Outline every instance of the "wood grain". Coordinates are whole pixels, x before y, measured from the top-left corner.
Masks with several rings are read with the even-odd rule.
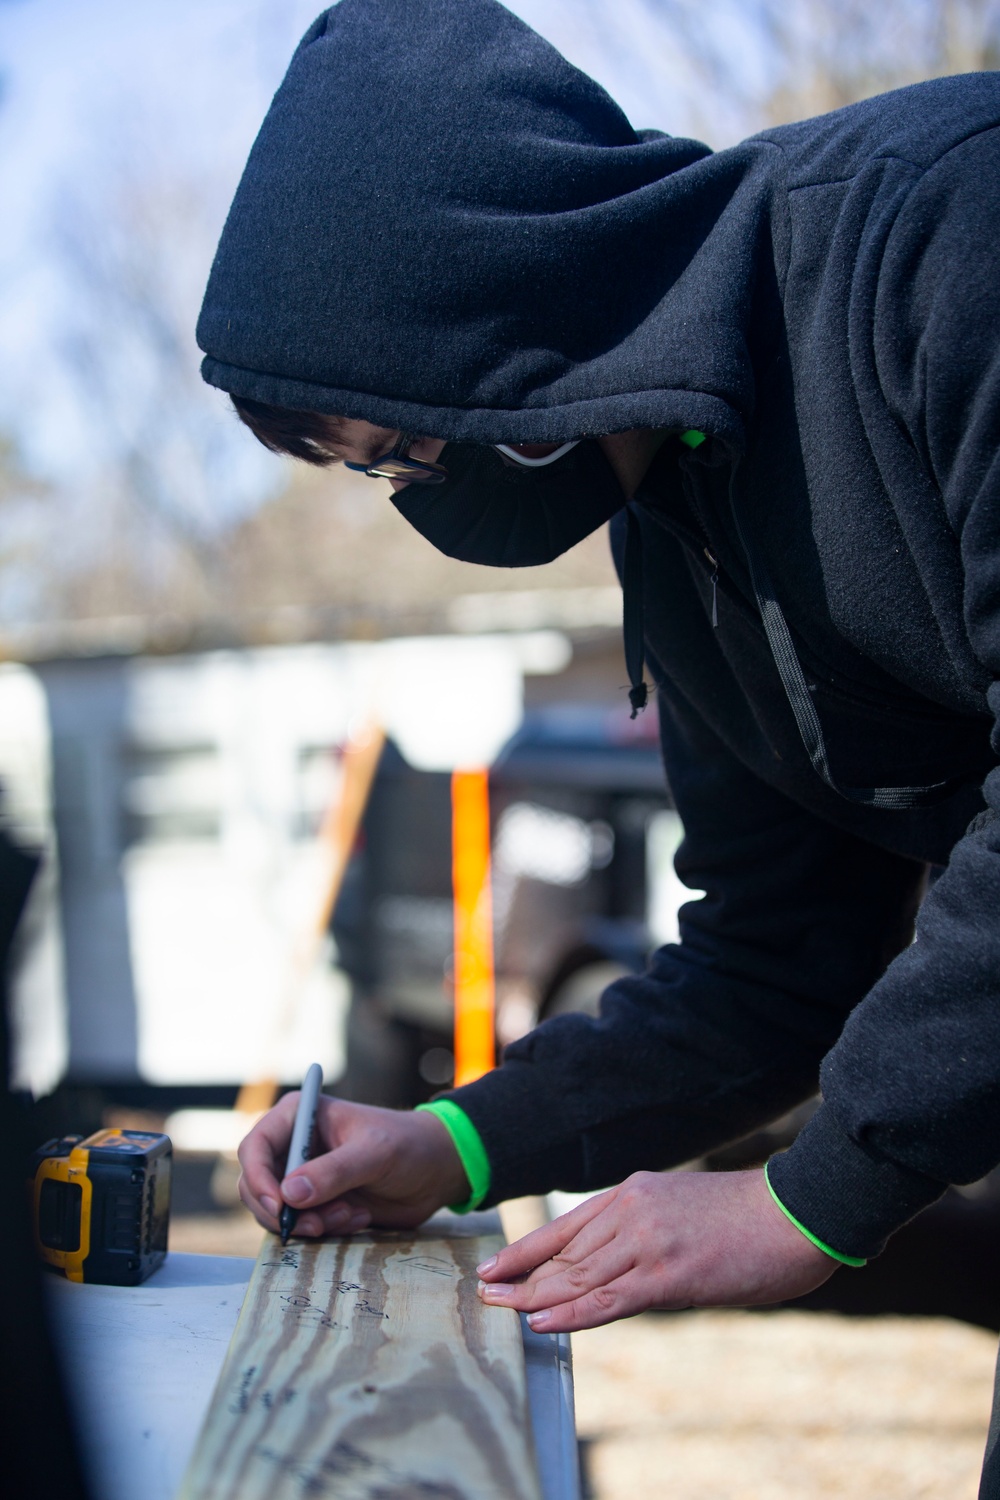
[[[483,1305],[476,1294],[475,1265],[503,1244],[495,1214],[459,1218],[443,1214],[417,1231],[382,1231],[319,1243],[292,1241],[285,1251],[273,1235],[265,1240],[179,1500],[294,1500],[327,1496],[342,1500],[540,1500],[528,1410],[520,1322],[515,1312]]]

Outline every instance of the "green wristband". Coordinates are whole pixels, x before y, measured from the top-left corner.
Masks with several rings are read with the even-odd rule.
[[[683,432],[679,435],[679,440],[693,450],[697,448],[706,441],[706,434],[695,429],[690,429]]]
[[[488,1193],[491,1179],[490,1163],[478,1131],[464,1111],[451,1100],[442,1099],[416,1106],[416,1110],[432,1113],[441,1120],[451,1138],[470,1184],[470,1197],[464,1204],[451,1206],[451,1211],[461,1215],[476,1210]]]
[[[823,1242],[800,1222],[788,1209],[778,1196],[770,1182],[767,1164],[764,1169],[765,1181],[771,1196],[776,1205],[797,1230],[802,1234],[817,1248],[830,1257],[846,1265],[853,1267],[861,1267],[867,1264],[867,1259],[849,1256],[838,1251]]]

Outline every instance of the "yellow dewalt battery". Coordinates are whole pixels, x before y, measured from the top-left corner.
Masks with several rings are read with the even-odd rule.
[[[171,1186],[172,1148],[168,1135],[120,1129],[103,1129],[87,1138],[68,1136],[46,1142],[33,1155],[29,1183],[37,1250],[44,1264],[72,1281],[116,1285],[137,1285],[146,1279],[166,1258]]]

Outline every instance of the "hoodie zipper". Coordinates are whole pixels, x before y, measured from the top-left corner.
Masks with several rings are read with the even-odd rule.
[[[711,600],[710,612],[713,629],[719,629],[718,594],[721,590],[746,623],[766,641],[776,666],[777,662],[759,598],[756,607],[730,579],[723,576],[718,560],[707,541],[698,509],[687,495],[695,525],[685,524],[659,504],[642,499],[641,491],[634,497],[644,511],[687,550],[710,568]],[[876,691],[850,679],[840,667],[836,671],[818,662],[811,668],[816,682],[822,681],[825,695],[853,710],[863,707],[878,714],[890,712],[895,719],[903,715],[916,724],[938,721],[942,716],[951,717],[951,711],[935,712],[930,703],[916,702],[910,694],[891,695],[886,688]],[[844,788],[836,784],[826,764],[826,776],[819,770],[820,778],[848,800],[877,806],[901,808],[924,805],[938,800],[934,793],[947,795],[951,786],[967,779],[961,776],[928,788]],[[807,685],[810,695],[815,689],[811,680]],[[788,698],[788,686],[782,677],[782,685]],[[744,532],[739,539],[745,548]],[[824,745],[820,754],[825,761]]]
[[[713,629],[718,629],[717,595],[719,575],[719,566],[717,560],[706,545],[703,549],[704,555],[708,560],[713,570],[711,576],[712,596],[711,619]]]
[[[696,526],[688,525],[669,514],[659,505],[644,499],[638,491],[634,499],[656,524],[677,540],[690,552],[704,557],[711,569],[710,577],[711,591],[711,622],[714,629],[719,629],[718,600],[721,578],[721,570],[718,560],[707,544],[697,511],[691,507]],[[751,605],[741,598],[742,605],[749,617],[760,623]],[[724,583],[721,588],[726,591]]]

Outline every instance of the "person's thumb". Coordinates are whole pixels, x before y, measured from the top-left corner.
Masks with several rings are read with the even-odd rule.
[[[340,1197],[351,1190],[368,1186],[383,1176],[392,1159],[392,1146],[380,1134],[379,1138],[364,1137],[343,1144],[311,1160],[284,1178],[281,1184],[282,1198],[296,1208],[314,1207]]]

